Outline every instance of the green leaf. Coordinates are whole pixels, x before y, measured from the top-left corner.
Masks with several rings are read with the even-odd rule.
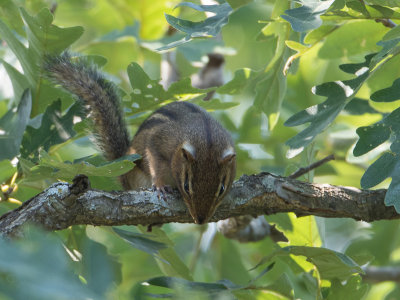
[[[235,9],[252,2],[252,0],[227,0],[227,1],[233,9]]]
[[[11,177],[17,170],[17,168],[13,166],[9,160],[3,160],[1,161],[0,162],[0,184],[3,183]]]
[[[2,20],[0,18],[0,37],[5,40],[12,51],[16,56],[21,64],[22,68],[24,71],[24,75],[27,76],[28,81],[32,84],[34,76],[35,73],[33,67],[34,61],[29,57],[29,53],[28,49],[24,46]]]
[[[174,97],[176,99],[183,100],[187,100],[206,93],[210,91],[215,90],[215,88],[203,89],[195,88],[191,85],[191,81],[190,78],[182,78],[184,79],[172,83],[168,90],[168,93],[170,98]]]
[[[382,89],[375,92],[371,95],[371,100],[375,101],[376,102],[391,102],[396,101],[400,99],[400,77],[393,82],[393,83],[391,87]]]
[[[246,291],[247,286],[251,289],[255,288],[254,281],[272,269],[273,263],[266,268],[261,273],[256,279],[251,281],[246,285],[238,285],[226,279],[220,280],[214,283],[197,282],[180,278],[163,276],[149,279],[144,282],[146,285],[150,285],[172,289],[176,291],[181,289],[191,291],[200,291],[206,293],[210,296],[216,297],[223,292],[236,292],[235,294],[241,291]],[[285,300],[288,294],[290,298],[292,288],[289,282],[287,276],[283,275],[280,279],[283,280],[278,284],[273,284],[261,288],[266,292],[273,291],[275,295],[279,294]],[[237,298],[240,299],[249,299],[248,297],[253,294],[246,294],[247,298]]]
[[[31,112],[32,100],[30,90],[27,89],[22,96],[17,109],[15,113],[10,109],[0,120],[0,129],[5,132],[0,136],[0,149],[2,149],[0,152],[0,160],[7,159],[11,159],[18,155],[20,151],[20,147],[25,129],[29,121],[29,116]]]
[[[380,121],[372,125],[358,128],[356,131],[360,138],[357,143],[353,151],[354,156],[359,156],[364,154],[370,151],[380,145],[387,140],[392,136],[394,137],[391,148],[393,152],[400,153],[396,146],[399,142],[400,132],[400,108],[398,108],[385,117]]]
[[[381,120],[381,121],[370,126],[358,128],[357,133],[360,137],[354,149],[354,155],[361,155],[371,150],[381,144],[392,136],[393,137],[390,149],[393,152],[386,152],[370,166],[365,172],[361,180],[361,186],[364,188],[369,188],[378,184],[387,178],[391,177],[392,179],[385,196],[385,204],[388,206],[394,206],[397,212],[400,212],[400,200],[398,196],[400,191],[400,135],[400,108],[398,108]]]
[[[131,63],[128,67],[128,74],[133,91],[129,100],[123,102],[124,106],[130,110],[126,115],[137,115],[138,113],[156,109],[162,105],[171,101],[178,100],[180,101],[192,99],[204,94],[215,89],[216,88],[204,89],[200,89],[192,87],[190,78],[183,78],[182,80],[172,83],[167,92],[163,88],[158,82],[158,80],[151,79],[137,63]],[[210,101],[203,101],[199,98],[192,101],[198,104],[209,110],[224,109],[230,108],[238,105],[238,103],[230,102],[222,102],[218,99],[214,99]],[[225,89],[225,92],[233,92],[232,83]],[[239,79],[233,79],[236,81]]]
[[[363,272],[359,265],[354,262],[351,258],[342,253],[331,250],[330,249],[314,247],[294,246],[287,247],[283,248],[282,247],[282,251],[295,255],[305,256],[307,260],[316,266],[320,274],[321,279],[325,279],[329,280],[337,278],[341,280],[345,280],[352,276],[355,273],[363,273]]]
[[[21,9],[21,13],[24,20],[27,24],[29,28],[28,35],[29,45],[34,48],[37,54],[50,53],[59,54],[79,38],[83,33],[83,28],[80,26],[65,28],[58,27],[52,24],[53,16],[47,8],[43,8],[35,17],[30,16],[24,9]]]
[[[80,174],[84,174],[88,176],[95,176],[114,177],[122,175],[131,170],[134,166],[133,160],[134,161],[141,157],[137,154],[130,155],[128,160],[125,156],[123,161],[121,159],[104,164],[97,167],[85,161],[80,161],[77,163],[62,162],[48,155],[42,148],[39,152],[39,163],[30,169],[30,176],[23,180],[24,183],[44,179],[64,180],[69,181],[77,175]]]
[[[222,94],[227,94],[232,95],[241,93],[245,87],[249,84],[249,80],[254,76],[256,72],[248,68],[243,68],[245,69],[240,69],[235,71],[233,78],[228,82],[221,86],[217,88],[216,92]]]
[[[386,152],[377,160],[373,164],[368,167],[361,180],[361,186],[364,188],[370,188],[378,184],[387,178],[392,177],[395,179],[400,175],[398,172],[399,160],[398,154]],[[388,195],[389,190],[386,195],[385,200]],[[400,207],[400,202],[398,206]]]
[[[396,39],[400,38],[400,31],[399,27],[396,26],[386,33],[382,39],[382,41],[387,41]]]
[[[289,40],[287,41],[285,41],[286,46],[287,46],[291,49],[297,51],[298,53],[302,53],[308,50],[310,48],[298,42],[293,41]]]
[[[346,1],[346,6],[352,10],[353,10],[359,13],[364,17],[370,17],[370,15],[367,9],[365,4],[361,2],[357,1]]]
[[[0,35],[5,41],[17,58],[21,65],[25,79],[22,79],[20,75],[14,70],[6,66],[9,74],[13,82],[13,86],[17,96],[18,96],[22,88],[30,88],[32,92],[32,110],[31,115],[35,116],[44,111],[48,105],[55,99],[65,94],[42,80],[42,74],[40,70],[44,53],[53,52],[59,53],[69,46],[82,35],[83,31],[82,27],[60,28],[52,24],[53,16],[47,8],[42,9],[36,16],[32,16],[27,13],[25,9],[21,8],[21,14],[26,24],[27,37],[29,46],[27,48],[4,23],[0,19]]]
[[[19,35],[24,36],[24,23],[19,13],[18,6],[11,0],[1,0],[0,3],[0,18],[6,22],[9,27],[16,31]]]
[[[350,279],[343,283],[340,282],[340,280],[333,280],[328,295],[327,300],[335,300],[358,299],[364,299],[369,289],[368,284],[362,282],[361,276],[352,276]]]
[[[304,38],[304,43],[313,45],[314,44],[321,41],[337,29],[341,27],[333,25],[332,25],[323,25],[313,30],[309,32],[308,32]]]
[[[294,289],[293,285],[290,280],[288,276],[284,273],[271,284],[266,287],[264,292],[268,295],[268,291],[272,291],[272,295],[270,295],[277,298],[275,299],[293,299]],[[275,298],[270,298],[273,299]]]
[[[8,25],[11,28],[16,31],[19,35],[23,36],[24,35],[24,31],[23,29],[24,25],[17,6],[12,0],[1,0],[0,3],[0,19],[4,20]]]
[[[369,114],[380,113],[374,109],[374,108],[370,106],[368,101],[358,98],[354,98],[344,107],[344,111],[352,115],[360,115]]]
[[[283,230],[286,236],[289,241],[290,245],[303,246],[311,246],[318,247],[322,245],[322,243],[319,231],[315,217],[313,216],[297,217],[293,214],[288,214],[290,225],[293,226],[291,230],[286,230],[278,225],[277,226]]]
[[[82,50],[85,54],[107,57],[113,59],[106,60],[107,64],[105,64],[103,70],[112,74],[117,74],[123,70],[130,62],[139,60],[139,48],[136,39],[130,36],[125,36],[115,41],[96,41],[91,43]],[[114,55],[117,50],[120,55],[116,56]]]
[[[168,14],[165,14],[166,19],[169,24],[173,27],[187,34],[183,39],[171,43],[158,49],[160,51],[169,49],[188,42],[194,38],[205,37],[215,37],[221,30],[224,25],[227,24],[229,15],[233,11],[229,4],[225,2],[219,5],[197,5],[192,3],[186,2],[182,2],[175,7],[186,6],[201,12],[211,12],[216,14],[202,21],[195,22],[178,18]]]
[[[262,76],[260,81],[256,84],[256,96],[254,100],[254,105],[263,111],[267,115],[268,119],[269,129],[272,130],[277,123],[279,118],[280,110],[281,105],[286,92],[286,78],[283,73],[283,69],[286,55],[282,55],[280,61],[276,62],[274,66],[267,72]]]
[[[381,49],[377,46],[377,42],[385,35],[385,28],[380,24],[366,20],[368,21],[350,22],[346,23],[338,27],[332,29],[327,35],[318,53],[318,57],[325,59],[333,59],[352,58],[357,55],[364,55],[367,53],[377,52]]]
[[[97,294],[98,298],[102,298],[106,293],[114,284],[119,283],[121,276],[121,264],[117,262],[115,258],[112,257],[108,254],[105,246],[99,243],[95,242],[88,238],[85,241],[84,250],[82,254],[83,271],[83,275],[87,283],[88,288]]]
[[[193,280],[192,276],[187,266],[185,265],[180,257],[173,248],[174,244],[161,228],[152,227],[152,232],[153,240],[170,246],[159,251],[161,260],[156,260],[163,273],[169,276],[178,276],[187,280]],[[143,232],[146,230],[145,227],[138,227]]]
[[[395,19],[399,19],[400,15],[398,12],[387,7],[384,7],[380,5],[368,5],[366,7],[371,18],[382,18],[391,19],[391,18]]]
[[[24,91],[30,87],[29,83],[26,77],[22,74],[16,69],[5,61],[1,59],[0,60],[6,70],[9,77],[13,86],[14,95],[15,99],[21,99],[22,96]]]
[[[78,299],[96,298],[94,293],[86,286],[79,281],[77,276],[71,270],[69,262],[62,244],[59,240],[59,238],[55,238],[48,233],[42,232],[30,227],[24,234],[24,239],[17,241],[0,239],[0,271],[3,276],[9,280],[0,280],[0,287],[1,295],[9,299],[66,299],[66,294],[69,298]]]
[[[398,0],[368,0],[368,4],[371,5],[375,4],[376,5],[386,6],[391,7],[395,7],[395,8],[400,6],[400,1]]]
[[[355,131],[360,137],[352,153],[356,156],[360,156],[370,151],[380,145],[387,140],[388,140],[391,134],[390,124],[386,124],[384,121],[377,123],[370,126],[360,127]],[[398,111],[396,115],[400,115]]]
[[[276,36],[275,54],[266,67],[263,73],[258,77],[258,81],[256,85],[256,96],[253,104],[267,115],[268,119],[269,130],[272,130],[279,120],[280,109],[286,90],[286,78],[283,73],[285,63],[289,56],[289,51],[285,44],[285,42],[289,33],[289,27],[286,23],[270,23],[262,29],[262,32],[265,36],[272,35]],[[279,6],[278,2],[275,6]]]
[[[153,256],[159,256],[159,251],[168,247],[166,244],[153,240],[153,236],[150,234],[146,234],[136,233],[120,229],[116,227],[113,227],[113,231],[126,241],[135,248],[139,250],[143,251]]]
[[[163,101],[168,100],[170,96],[163,88],[158,82],[158,80],[151,80],[141,67],[136,63],[131,63],[128,67],[127,71],[129,78],[133,91],[130,95],[131,95],[130,103],[125,102],[124,105],[129,106],[130,105],[129,109],[133,110],[134,115],[139,112],[150,110],[157,108]]]
[[[355,95],[362,85],[376,69],[369,71],[369,63],[374,55],[367,55],[363,63],[357,64],[344,64],[339,67],[347,73],[356,74],[356,78],[349,80],[324,83],[314,88],[314,93],[321,96],[328,96],[327,100],[320,104],[312,106],[292,116],[285,122],[285,126],[297,126],[306,123],[311,123],[308,127],[295,136],[288,140],[286,143],[290,148],[286,157],[293,157],[302,152],[304,148],[312,142],[314,138],[331,124],[349,101],[353,99]]]
[[[40,127],[36,128],[28,126],[22,142],[22,147],[21,152],[22,156],[26,158],[30,157],[32,159],[38,156],[39,149],[49,150],[51,146],[65,142],[75,136],[75,132],[73,129],[74,123],[73,121],[76,116],[84,118],[85,115],[81,103],[77,102],[70,107],[64,115],[62,113],[61,100],[57,100],[47,107],[47,108],[41,119]]]
[[[301,32],[306,31],[317,28],[322,25],[322,21],[320,17],[323,14],[327,11],[334,1],[334,0],[319,1],[315,1],[299,0],[302,5],[301,7],[285,10],[285,15],[281,15],[281,17],[290,23],[294,31]]]

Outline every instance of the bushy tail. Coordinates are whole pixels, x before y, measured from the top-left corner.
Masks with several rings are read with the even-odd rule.
[[[91,65],[83,58],[77,58],[76,61],[71,61],[70,53],[66,52],[58,56],[47,56],[45,59],[44,68],[47,72],[49,78],[59,84],[65,89],[76,96],[88,106],[91,113],[91,117],[94,121],[95,139],[107,160],[112,160],[126,155],[130,143],[129,136],[120,105],[120,98],[117,93],[115,85],[105,79],[104,75],[99,72],[95,66]]]

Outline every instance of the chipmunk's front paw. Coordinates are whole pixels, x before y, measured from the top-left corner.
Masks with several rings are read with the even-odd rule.
[[[165,201],[166,199],[166,195],[167,193],[171,193],[173,189],[172,188],[172,187],[167,185],[161,186],[156,186],[154,183],[152,187],[154,192],[155,190],[157,193],[158,198]]]

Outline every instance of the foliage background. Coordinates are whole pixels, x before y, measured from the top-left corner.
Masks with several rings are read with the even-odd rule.
[[[392,123],[386,122],[394,133],[387,143],[379,130],[363,137],[380,147],[358,145],[361,155],[355,156],[353,150],[360,134],[357,128],[374,124],[396,109],[399,102],[371,101],[372,96],[391,86],[400,73],[397,51],[398,33],[374,21],[378,17],[389,17],[397,23],[400,3],[396,1],[346,1],[302,2],[305,8],[321,12],[323,24],[317,13],[304,20],[293,11],[282,16],[286,9],[298,7],[289,1],[228,1],[233,9],[228,22],[222,29],[222,39],[195,39],[177,48],[177,63],[183,78],[195,73],[207,53],[216,50],[225,54],[225,80],[233,83],[222,88],[208,107],[232,134],[238,150],[238,175],[268,171],[284,175],[334,152],[336,159],[301,179],[315,182],[360,187],[361,177],[365,187],[387,187],[391,176],[396,184],[396,167],[388,173],[379,164],[373,174],[362,177],[366,169],[381,156],[396,164],[396,131]],[[77,226],[49,235],[28,227],[25,239],[16,242],[0,241],[0,299],[36,298],[40,299],[101,298],[140,299],[154,293],[172,294],[177,298],[205,299],[211,297],[249,299],[323,299],[395,299],[400,297],[400,291],[394,282],[371,284],[361,281],[359,265],[396,266],[399,260],[399,221],[364,223],[345,219],[297,218],[291,213],[265,217],[284,232],[289,241],[275,244],[269,238],[253,244],[239,244],[216,233],[215,224],[200,226],[184,224],[168,224],[148,235],[143,228],[122,227],[123,231],[87,226]],[[132,133],[149,112],[170,99],[198,101],[200,92],[184,81],[167,91],[156,90],[150,103],[135,93],[139,85],[156,84],[160,76],[161,54],[154,49],[171,42],[165,36],[168,26],[163,13],[194,21],[204,20],[204,14],[186,6],[172,10],[180,1],[105,1],[8,1],[0,1],[0,56],[1,60],[0,111],[0,179],[2,186],[1,214],[9,211],[59,179],[69,180],[77,173],[88,172],[93,186],[109,190],[120,188],[113,177],[132,166],[131,161],[115,162],[104,166],[87,133],[89,121],[76,122],[80,109],[72,97],[46,81],[40,66],[45,52],[59,53],[67,48],[87,56],[121,87],[127,119]],[[302,110],[326,100],[326,96],[336,96],[341,93],[329,85],[323,97],[310,92],[313,86],[356,78],[339,65],[348,64],[347,70],[365,62],[365,56],[379,51],[382,56],[368,79],[362,82],[356,96],[359,100],[350,105],[296,157],[288,159],[285,155],[290,148],[284,143],[308,126],[286,127],[284,123]],[[294,54],[298,53],[286,76],[281,73],[288,58]],[[394,99],[400,98],[395,91],[385,91]],[[42,8],[55,8],[54,22],[48,10]],[[57,130],[56,124],[61,124],[64,131]]]

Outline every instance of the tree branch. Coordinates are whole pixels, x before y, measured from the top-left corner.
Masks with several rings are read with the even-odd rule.
[[[377,283],[377,282],[392,281],[400,283],[400,268],[397,266],[365,266],[367,267],[363,267],[363,269],[365,273],[366,274],[362,275],[363,279],[367,281]]]
[[[17,235],[21,226],[28,222],[39,224],[48,230],[57,230],[66,228],[72,225],[84,224],[112,226],[117,225],[148,225],[172,222],[189,223],[193,222],[177,190],[167,195],[166,200],[159,200],[156,194],[150,190],[109,192],[91,189],[87,177],[82,175],[75,178],[73,184],[59,182],[54,184],[44,191],[26,202],[20,207],[0,217],[0,235]],[[396,219],[400,216],[393,207],[385,207],[384,202],[385,190],[360,190],[356,188],[335,186],[324,184],[312,184],[278,176],[266,173],[249,176],[244,175],[234,183],[232,188],[212,219],[214,221],[242,215],[267,215],[282,212],[293,212],[300,216],[309,215],[340,218],[345,217],[369,222],[384,219]]]

